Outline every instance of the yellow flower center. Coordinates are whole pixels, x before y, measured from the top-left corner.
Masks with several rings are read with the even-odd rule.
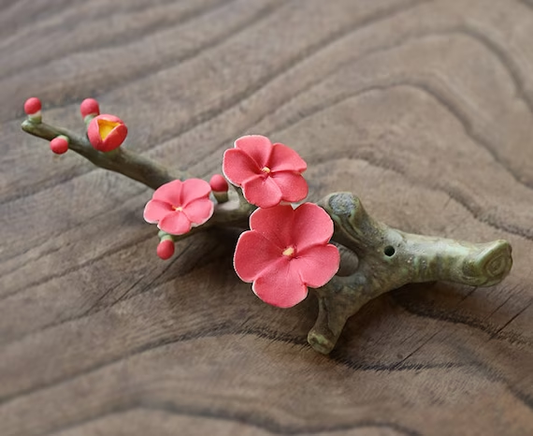
[[[267,174],[269,174],[271,172],[270,168],[269,168],[265,166],[265,167],[262,168],[262,171]]]
[[[172,207],[174,210],[179,212],[183,210],[183,207],[179,207],[173,206]]]
[[[102,140],[105,140],[111,131],[121,123],[114,122],[104,119],[98,119],[98,121],[99,133]]]
[[[281,253],[285,256],[292,257],[294,255],[295,251],[296,250],[292,247],[288,247]]]

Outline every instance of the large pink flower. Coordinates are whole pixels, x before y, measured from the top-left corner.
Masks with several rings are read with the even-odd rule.
[[[304,160],[292,149],[281,143],[272,144],[268,138],[258,135],[251,135],[239,138],[235,142],[235,148],[227,150],[224,154],[223,170],[227,178],[235,185],[242,187],[244,196],[249,202],[262,208],[266,208],[278,205],[281,201],[294,202],[302,200],[307,196],[308,190],[307,184],[301,173],[305,171],[307,166]]]
[[[211,191],[209,183],[200,179],[193,179],[183,181],[176,180],[161,186],[154,193],[152,198],[145,207],[144,212],[144,219],[150,223],[158,223],[158,227],[165,232],[174,235],[179,235],[187,233],[193,227],[198,226],[204,223],[212,216],[214,209],[214,203],[208,198]]]
[[[258,209],[250,217],[251,230],[243,233],[238,240],[234,258],[234,267],[239,277],[245,282],[253,282],[252,289],[259,298],[272,305],[285,308],[294,306],[307,296],[307,286],[315,288],[322,286],[328,282],[338,270],[340,261],[339,251],[335,246],[328,243],[333,233],[333,222],[327,213],[317,205],[310,203],[305,203],[294,209],[289,205],[281,205],[266,209]]]

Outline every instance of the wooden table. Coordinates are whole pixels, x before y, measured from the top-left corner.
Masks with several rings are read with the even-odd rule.
[[[533,0],[354,1],[212,0],[94,0],[0,1],[0,123],[1,140],[0,233],[0,435],[265,435],[269,434],[368,435],[533,435]],[[152,193],[145,186],[93,167],[74,153],[53,156],[45,142],[20,132],[23,100],[35,94],[43,100],[45,121],[77,130],[83,127],[77,108],[84,97],[97,97],[104,112],[120,115],[130,128],[127,147],[205,179],[220,169],[222,152],[244,133],[261,133],[295,148],[307,161],[311,201],[338,189],[356,192],[372,215],[405,231],[483,242],[504,237],[512,243],[515,267],[501,286],[477,289],[442,283],[404,287],[371,302],[349,322],[335,351],[328,358],[313,351],[304,340],[318,313],[314,295],[293,309],[283,310],[264,305],[234,273],[231,260],[235,235],[200,234],[180,243],[173,259],[165,263],[156,257],[157,231],[142,220],[142,209]]]

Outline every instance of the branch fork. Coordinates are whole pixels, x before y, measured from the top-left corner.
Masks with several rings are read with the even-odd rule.
[[[334,240],[351,250],[357,255],[358,261],[357,271],[346,277],[336,276],[322,288],[317,289],[319,304],[319,313],[317,321],[309,333],[308,340],[314,349],[325,354],[329,353],[334,347],[348,318],[355,314],[364,304],[384,293],[410,283],[441,281],[448,281],[473,286],[492,286],[503,280],[512,267],[511,246],[506,240],[499,240],[480,244],[435,237],[430,237],[406,233],[389,227],[373,219],[364,209],[358,197],[350,193],[335,193],[327,196],[319,203],[333,219],[335,224]]]

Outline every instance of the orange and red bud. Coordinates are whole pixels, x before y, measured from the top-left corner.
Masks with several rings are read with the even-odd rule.
[[[88,138],[92,146],[97,150],[103,152],[109,152],[119,147],[123,143],[126,138],[128,130],[124,122],[119,118],[113,115],[104,114],[94,117],[89,123],[87,131]]]

